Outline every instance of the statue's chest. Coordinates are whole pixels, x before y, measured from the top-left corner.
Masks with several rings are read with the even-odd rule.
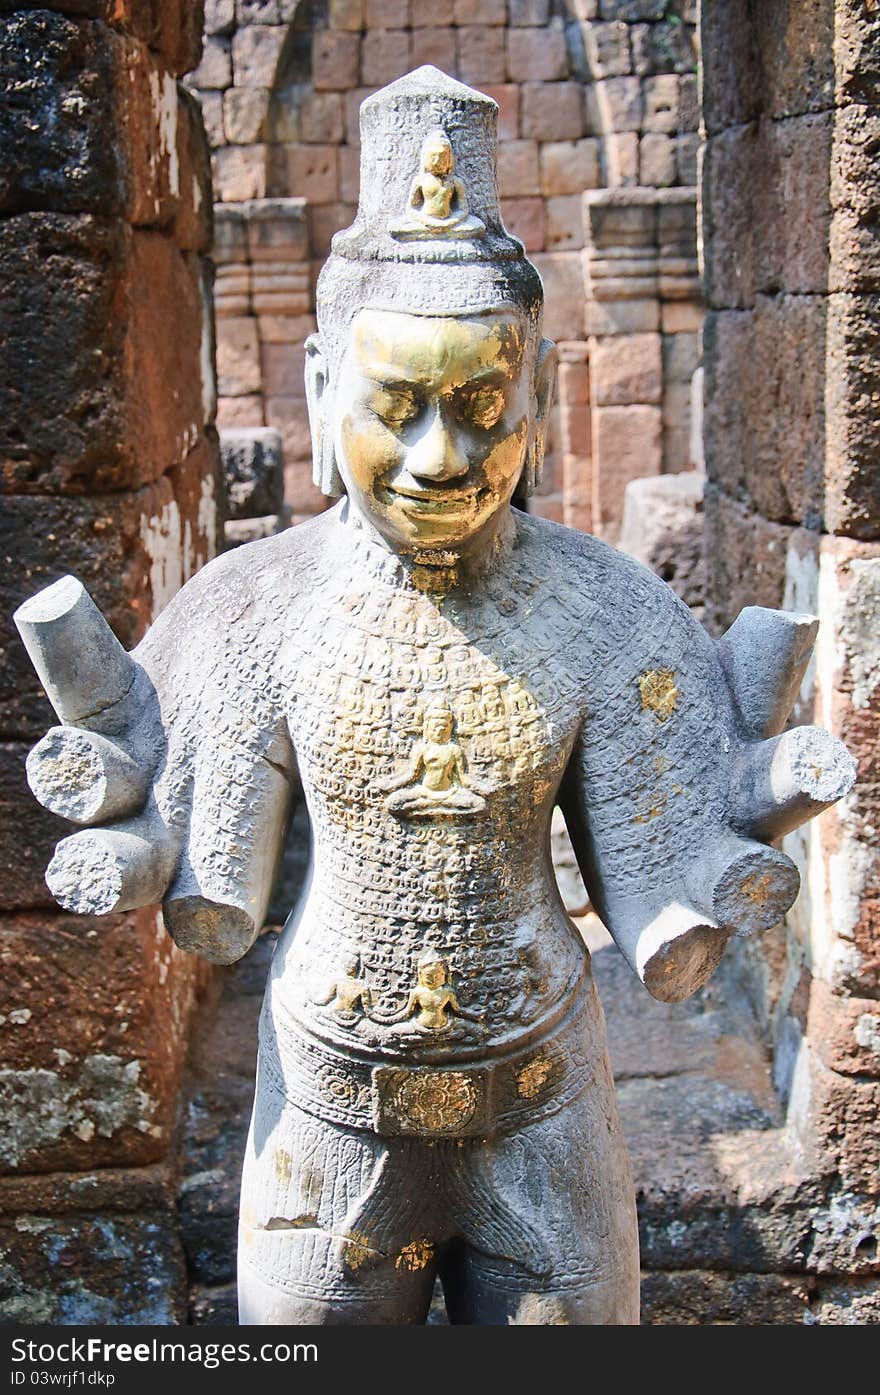
[[[299,635],[292,658],[288,720],[306,792],[344,817],[346,808],[357,808],[373,822],[388,813],[416,821],[476,817],[490,804],[514,803],[534,808],[561,777],[578,721],[577,693],[564,668],[523,621],[488,604],[466,615],[445,614],[424,597],[391,593],[366,594],[355,590],[316,611]]]

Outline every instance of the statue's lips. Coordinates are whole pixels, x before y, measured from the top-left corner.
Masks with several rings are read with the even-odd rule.
[[[397,505],[405,511],[420,513],[460,512],[472,509],[481,491],[472,487],[462,490],[445,488],[441,490],[410,490],[385,486],[383,493],[388,503]]]

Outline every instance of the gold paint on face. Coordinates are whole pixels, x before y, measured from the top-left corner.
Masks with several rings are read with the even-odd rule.
[[[418,970],[418,979],[421,984],[429,988],[435,989],[444,985],[446,981],[446,966],[442,960],[434,963],[421,965]]]
[[[395,311],[361,310],[354,320],[335,398],[335,444],[337,459],[352,505],[397,549],[458,549],[500,516],[513,494],[523,466],[527,446],[531,397],[531,376],[524,362],[526,335],[524,320],[513,311],[454,318],[421,316]]]

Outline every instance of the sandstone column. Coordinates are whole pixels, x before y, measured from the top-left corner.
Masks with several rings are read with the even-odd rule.
[[[155,909],[121,915],[108,922],[58,914],[42,876],[63,825],[39,809],[25,787],[24,754],[53,717],[12,625],[12,611],[23,599],[68,571],[80,577],[128,647],[184,581],[216,552],[219,522],[209,265],[212,202],[207,148],[198,105],[177,80],[199,61],[202,6],[175,0],[138,6],[83,0],[76,5],[6,6],[0,32],[6,98],[1,110],[0,256],[4,293],[0,316],[0,523],[3,563],[0,585],[0,786],[3,792],[0,952],[2,956],[0,1204],[7,1279],[0,1308],[3,1319],[52,1322],[176,1321],[185,1314],[185,1285],[169,1156],[177,1113],[177,1093],[198,971],[194,960],[174,950]]]

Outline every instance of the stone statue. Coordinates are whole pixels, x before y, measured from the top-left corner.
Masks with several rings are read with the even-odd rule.
[[[177,944],[223,965],[246,953],[262,926],[296,776],[305,791],[314,839],[312,874],[276,948],[261,1022],[256,1097],[243,1177],[239,1262],[242,1323],[420,1323],[439,1272],[453,1324],[630,1324],[638,1322],[638,1251],[634,1199],[588,954],[557,893],[549,852],[551,811],[562,808],[592,901],[634,971],[657,998],[676,1002],[706,983],[732,934],[754,934],[780,921],[799,891],[795,865],[769,842],[843,796],[853,781],[853,763],[841,745],[817,728],[783,730],[816,637],[813,619],[751,607],[714,643],[663,581],[607,544],[515,509],[538,481],[555,373],[555,350],[541,335],[542,284],[500,219],[494,175],[496,104],[427,67],[373,95],[362,105],[362,196],[354,225],[336,236],[318,288],[318,333],[307,344],[307,377],[317,480],[338,504],[310,522],[217,558],[182,589],[131,656],[122,650],[78,582],[66,577],[24,604],[16,621],[61,722],[31,753],[28,773],[38,799],[83,827],[59,843],[46,880],[63,907],[95,914],[159,902]],[[454,154],[460,212],[477,220],[471,236],[397,237],[427,134],[441,128]]]

